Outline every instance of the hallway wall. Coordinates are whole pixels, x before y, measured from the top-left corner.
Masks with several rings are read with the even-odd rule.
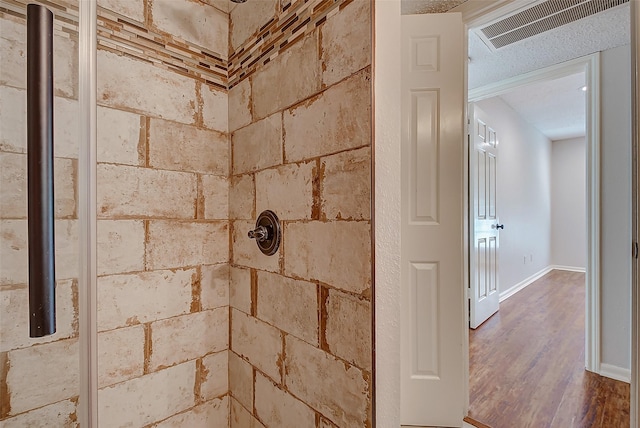
[[[630,370],[631,282],[631,261],[630,257],[631,239],[631,106],[630,46],[627,45],[602,52],[601,61],[601,146],[601,268],[602,290],[601,302],[602,308],[602,350],[601,361],[607,370],[613,369],[617,376],[626,375],[625,370]]]
[[[497,205],[500,221],[505,227],[500,233],[499,274],[499,289],[501,293],[516,285],[549,266],[551,247],[550,243],[551,221],[551,142],[535,128],[530,125],[499,97],[495,97],[478,102],[479,107],[493,119],[492,125],[497,132],[499,144]]]
[[[551,163],[551,264],[569,268],[586,269],[587,246],[586,203],[586,143],[584,137],[552,142]]]
[[[371,246],[371,12],[369,2],[356,1],[293,3],[273,1],[247,2],[231,9],[231,58],[229,102],[232,151],[230,210],[232,236],[230,288],[231,320],[231,351],[229,361],[231,396],[231,426],[304,427],[368,427],[372,425]],[[282,245],[277,255],[262,256],[253,240],[247,239],[247,232],[254,227],[257,215],[267,208],[278,214],[283,230]],[[242,60],[259,38],[255,34],[266,34],[253,58]],[[270,49],[273,36],[280,48]],[[278,39],[280,30],[286,34]]]

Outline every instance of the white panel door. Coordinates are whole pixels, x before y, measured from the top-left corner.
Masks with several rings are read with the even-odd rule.
[[[499,310],[498,273],[499,232],[504,226],[499,223],[497,197],[498,136],[495,130],[490,124],[490,120],[485,113],[474,104],[470,104],[468,117],[472,118],[469,128],[470,137],[469,152],[470,202],[470,236],[472,240],[470,247],[470,327],[475,329]]]
[[[448,14],[402,16],[402,122],[401,155],[402,161],[401,292],[401,421],[403,425],[460,427],[464,416],[465,391],[463,346],[465,337],[463,258],[464,120],[463,27],[460,14]]]

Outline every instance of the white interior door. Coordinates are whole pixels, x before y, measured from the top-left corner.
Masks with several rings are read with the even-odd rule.
[[[402,170],[401,278],[401,424],[406,425],[460,427],[464,416],[465,394],[464,345],[466,325],[462,302],[464,298],[463,214],[464,192],[464,80],[463,63],[464,53],[463,26],[460,14],[448,14],[402,16],[402,83],[402,108],[401,164]]]
[[[470,236],[472,240],[470,247],[470,327],[475,329],[499,310],[498,274],[499,232],[505,227],[499,223],[497,197],[497,183],[498,137],[495,128],[490,125],[490,120],[485,113],[474,104],[469,105],[469,117],[473,119],[469,128],[470,137],[469,152],[470,201],[474,201],[470,206]]]

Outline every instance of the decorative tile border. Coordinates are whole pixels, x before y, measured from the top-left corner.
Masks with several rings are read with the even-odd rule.
[[[267,22],[250,38],[227,58],[222,54],[210,51],[185,41],[173,37],[148,30],[139,23],[103,8],[98,7],[98,42],[99,48],[145,61],[160,67],[195,79],[220,89],[226,90],[236,85],[285,51],[305,35],[312,32],[329,18],[354,0],[282,0],[279,15]],[[54,27],[57,34],[78,38],[78,11],[77,6],[65,3],[61,0],[42,0],[38,2],[54,10]],[[0,0],[0,12],[26,19],[26,6],[29,0]]]
[[[125,55],[151,63],[157,66],[201,81],[223,90],[227,90],[227,60],[225,55],[213,52],[184,41],[148,30],[135,21],[130,20],[123,16],[99,7],[97,20],[98,28],[98,48]],[[78,27],[78,10],[76,6],[57,1],[40,0],[39,3],[52,9],[54,13],[54,27],[57,34],[65,33],[77,39]],[[29,0],[0,0],[0,12],[26,19],[26,6]]]
[[[228,64],[229,68],[229,89],[251,75],[257,69],[265,65],[286,50],[305,35],[313,31],[341,9],[354,0],[283,0],[280,15],[272,19],[263,25],[256,34],[250,38],[230,55]]]

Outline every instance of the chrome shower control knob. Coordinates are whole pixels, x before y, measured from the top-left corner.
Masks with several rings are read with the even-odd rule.
[[[248,237],[256,240],[256,243],[262,253],[269,256],[275,254],[279,247],[281,239],[281,230],[279,220],[275,213],[269,210],[265,210],[257,218],[255,229],[248,232]]]
[[[261,242],[267,239],[268,239],[269,233],[266,227],[262,226],[258,226],[255,230],[252,230],[248,232],[248,237],[252,239],[256,239],[257,242]]]

